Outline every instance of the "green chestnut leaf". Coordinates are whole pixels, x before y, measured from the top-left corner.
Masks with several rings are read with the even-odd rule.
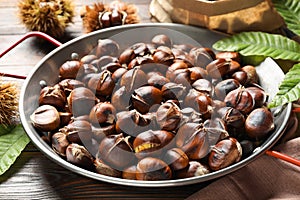
[[[300,61],[300,44],[295,41],[281,35],[273,34],[262,32],[243,32],[238,34],[237,34],[227,38],[222,39],[213,44],[213,48],[219,51],[234,51],[238,52],[243,56],[261,56],[270,57],[274,59],[290,60],[295,61]]]
[[[298,63],[293,66],[285,75],[284,79],[279,86],[279,90],[272,100],[268,105],[269,108],[271,108],[283,105],[298,100],[300,97],[300,63]]]
[[[278,0],[272,0],[273,3],[275,8],[280,14],[284,19],[284,20],[286,23],[288,28],[295,33],[295,34],[300,35],[300,0],[284,0],[286,1]]]
[[[0,175],[1,175],[6,172],[15,161],[30,141],[23,128],[22,125],[16,125],[10,132],[0,136]]]

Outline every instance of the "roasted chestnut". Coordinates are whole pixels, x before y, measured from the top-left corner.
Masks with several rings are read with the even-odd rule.
[[[69,144],[66,150],[66,157],[67,161],[83,168],[90,170],[94,170],[94,164],[93,166],[94,159],[87,149],[83,146],[75,143],[70,143],[72,144]]]
[[[99,58],[103,56],[109,55],[110,56],[116,57],[118,55],[119,51],[119,45],[114,41],[110,39],[99,39],[98,42],[98,44],[96,48],[96,56]]]
[[[271,112],[271,111],[266,108],[258,108],[256,109],[255,109],[250,113],[246,119],[245,124],[245,129],[248,136],[253,139],[261,139],[267,136],[275,127],[273,116]]]
[[[69,144],[70,144],[65,133],[60,132],[56,132],[56,133],[52,135],[52,141],[51,139],[52,148],[56,153],[64,157],[66,156],[66,150]]]
[[[206,68],[208,75],[212,78],[218,79],[223,77],[223,76],[227,74],[230,68],[230,62],[224,59],[217,59],[215,60],[214,60],[207,65]]]
[[[61,79],[76,79],[77,75],[78,72],[83,65],[82,62],[75,60],[70,60],[72,61],[67,61],[61,65],[61,67],[59,69],[59,75]]]
[[[162,130],[173,131],[177,129],[180,123],[182,118],[182,114],[180,109],[176,103],[173,102],[175,101],[170,100],[160,105],[156,113],[156,118],[157,122]]]
[[[78,87],[80,88],[75,88],[70,94],[67,99],[69,109],[75,117],[83,115],[88,115],[90,112],[91,108],[95,105],[96,101],[96,99],[95,95],[90,89],[83,87]]]
[[[124,137],[122,133],[121,134],[115,135],[110,135],[103,139],[100,144],[99,146],[99,150],[98,159],[102,160],[106,163],[118,170],[122,170],[126,167],[132,164],[133,161],[135,157],[133,151],[133,149],[129,141],[130,136]]]
[[[242,148],[239,142],[234,138],[230,138],[219,141],[214,147],[213,147],[209,155],[208,160],[209,167],[214,171],[222,169],[232,164],[237,162],[241,159],[242,155]]]
[[[166,35],[162,34],[158,34],[160,35],[156,35],[152,38],[151,42],[157,47],[162,46],[166,46],[170,48],[172,46],[172,42],[170,38]]]
[[[132,92],[134,90],[138,88],[147,84],[147,76],[143,71],[138,68],[133,68],[124,73],[120,80],[120,86],[125,86],[126,91]]]
[[[153,106],[156,104],[160,104],[162,100],[162,92],[158,88],[151,86],[144,86],[135,90],[131,97],[131,101],[133,108],[134,108],[138,111],[143,114],[148,113],[152,106]]]
[[[137,180],[145,180],[149,181],[164,180],[168,180],[172,178],[172,171],[170,167],[163,161],[157,158],[150,157],[146,157],[138,162],[136,172],[136,176]]]
[[[39,105],[51,105],[55,107],[59,110],[63,110],[66,104],[67,100],[66,94],[64,92],[61,86],[57,84],[52,87],[50,86],[43,87],[40,93],[39,100]]]
[[[148,130],[144,132],[143,132],[136,136],[136,137],[133,142],[133,147],[137,157],[140,159],[145,157],[148,156],[157,156],[161,154],[164,149],[165,145],[171,145],[171,142],[174,137],[174,135],[168,131],[160,130],[152,131],[154,130]]]
[[[46,131],[44,132],[56,130],[60,125],[60,117],[59,113],[56,108],[50,105],[43,105],[39,107],[31,114],[30,118],[34,127],[41,131]]]
[[[175,139],[177,147],[182,149],[188,156],[191,159],[200,159],[206,156],[208,153],[209,148],[208,143],[208,136],[206,131],[201,126],[201,124],[193,123],[186,123],[179,128],[176,135]]]
[[[181,170],[175,172],[175,178],[188,178],[192,177],[201,176],[210,173],[211,169],[210,171],[209,167],[197,161],[190,161],[188,164],[188,166]]]
[[[88,88],[92,89],[91,90],[96,92],[96,96],[110,96],[114,90],[115,84],[114,80],[112,78],[112,73],[107,70],[105,70],[100,73],[93,76],[92,76],[88,82]]]
[[[189,159],[187,155],[179,148],[173,148],[169,150],[165,153],[165,154],[162,160],[169,165],[172,170],[177,171],[175,170],[180,170],[188,166],[189,162]]]
[[[99,102],[92,108],[89,114],[89,118],[92,123],[97,124],[104,124],[102,123],[109,124],[113,124],[115,120],[116,110],[113,105],[109,102]]]
[[[244,88],[243,87],[239,87],[239,88],[233,90],[228,93],[224,99],[224,103],[225,102],[227,106],[235,108],[244,114],[248,114],[249,113],[253,110],[254,106],[254,100],[250,93]]]
[[[215,93],[216,97],[220,100],[224,100],[224,99],[228,93],[240,87],[240,83],[237,80],[233,79],[226,79],[224,80],[219,82],[215,87]]]

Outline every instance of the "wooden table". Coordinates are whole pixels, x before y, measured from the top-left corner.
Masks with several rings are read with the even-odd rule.
[[[93,199],[183,199],[207,185],[207,183],[187,186],[176,188],[142,188],[128,187],[111,184],[87,178],[67,170],[53,162],[46,157],[31,143],[30,143],[10,169],[4,175],[0,176],[0,199]],[[0,59],[0,72],[11,73],[22,75],[27,75],[33,66],[44,56],[54,48],[40,44],[33,37],[25,41]],[[18,0],[0,0],[0,52],[2,52],[23,36],[27,31],[20,22],[17,16],[18,12],[17,5]],[[69,39],[84,34],[82,27],[82,22],[78,12],[83,5],[88,5],[96,1],[75,0],[76,8],[76,16],[74,20],[74,24],[67,28]],[[133,0],[138,7],[140,17],[142,22],[151,22],[150,16],[148,10],[150,0]]]

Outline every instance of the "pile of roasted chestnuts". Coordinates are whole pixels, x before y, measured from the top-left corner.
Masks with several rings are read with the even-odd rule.
[[[193,46],[189,44],[175,44],[167,35],[157,34],[148,42],[139,42],[125,48],[121,49],[118,43],[110,39],[99,39],[92,52],[80,57],[76,52],[59,67],[59,81],[54,85],[48,85],[41,79],[41,89],[39,99],[39,106],[31,115],[32,124],[58,155],[77,166],[105,175],[136,180],[159,180],[178,179],[204,175],[227,167],[250,155],[256,147],[270,135],[274,129],[274,122],[272,113],[266,107],[268,95],[259,85],[258,75],[254,66],[241,64],[240,55],[235,52],[214,52],[211,48]]]

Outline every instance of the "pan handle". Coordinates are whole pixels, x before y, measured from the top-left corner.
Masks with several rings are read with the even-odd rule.
[[[300,167],[300,160],[292,157],[283,153],[279,152],[275,150],[267,150],[265,153],[266,155],[274,157],[285,161]],[[292,114],[290,118],[289,122],[286,128],[285,133],[286,136],[290,136],[291,137],[296,131],[298,127],[298,119],[296,115],[294,114]],[[300,113],[300,109],[295,109],[295,108],[291,111],[294,113]],[[286,140],[290,139],[292,138],[288,138]],[[283,141],[284,143],[284,140]]]
[[[33,37],[38,37],[44,39],[48,41],[56,46],[60,46],[63,44],[61,43],[52,37],[42,32],[36,31],[32,31],[27,33],[21,38],[11,46],[7,49],[4,52],[0,53],[0,59],[3,56],[18,45],[19,44],[28,38]],[[1,73],[0,71],[0,75],[3,76],[15,78],[20,79],[26,79],[26,76],[15,75],[13,74]]]

